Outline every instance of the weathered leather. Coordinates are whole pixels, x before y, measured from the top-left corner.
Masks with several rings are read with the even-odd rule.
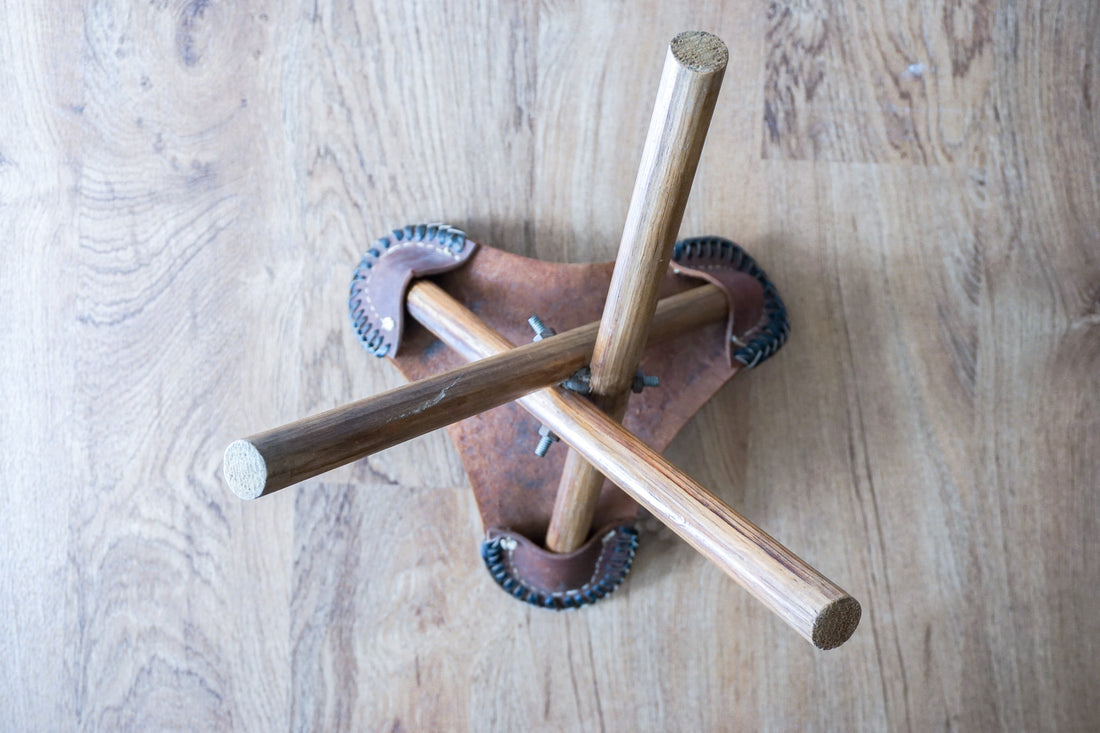
[[[406,226],[378,239],[362,258],[352,281],[349,296],[349,312],[358,337],[367,349],[379,356],[394,355],[398,353],[404,328],[405,298],[409,284],[415,278],[437,274],[460,267],[472,256],[477,246],[461,231],[443,224]]]
[[[536,590],[560,596],[582,580],[590,584],[595,569],[608,558],[600,552],[602,534],[593,533],[585,547],[567,556],[555,556],[540,547],[545,537],[566,452],[563,446],[553,447],[544,459],[534,456],[540,423],[513,402],[455,424],[449,428],[468,474],[489,539],[520,535],[529,541],[518,543],[508,568]],[[764,288],[758,279],[696,252],[690,264],[674,264],[661,283],[660,298],[697,286],[700,279],[722,286],[732,307],[728,323],[714,323],[648,348],[639,367],[647,374],[660,376],[661,386],[632,397],[623,424],[659,452],[664,450],[683,426],[714,393],[744,365],[730,357],[731,335],[748,335],[765,321]],[[533,338],[526,318],[537,313],[544,323],[560,332],[600,319],[614,263],[560,264],[532,260],[482,245],[466,266],[437,276],[440,286],[516,345]],[[465,360],[412,321],[402,337],[402,351],[393,360],[409,381],[460,365]],[[608,482],[604,483],[593,524],[605,533],[608,527],[630,526],[638,516],[638,504]]]
[[[750,338],[755,329],[761,325],[764,305],[763,289],[752,275],[723,267],[723,263],[695,263],[697,267],[690,267],[674,262],[669,267],[675,275],[706,281],[718,286],[726,296],[729,313],[726,321],[725,342],[727,362],[731,367],[738,363],[734,360],[735,340]]]
[[[490,573],[504,590],[517,598],[543,607],[555,609],[572,608],[595,602],[615,590],[625,577],[632,563],[637,545],[637,533],[632,524],[619,522],[598,529],[584,545],[573,552],[560,554],[547,551],[519,533],[503,528],[488,528],[481,552]]]

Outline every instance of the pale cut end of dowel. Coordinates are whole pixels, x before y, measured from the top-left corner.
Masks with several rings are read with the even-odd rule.
[[[682,66],[699,73],[707,73],[719,71],[725,69],[728,61],[728,49],[722,40],[715,35],[702,31],[686,31],[677,35],[671,42],[670,49],[673,55]]]
[[[861,607],[858,601],[849,596],[845,596],[830,603],[820,612],[815,620],[812,635],[812,643],[817,647],[824,650],[832,649],[840,646],[852,636],[858,625],[861,617]]]
[[[223,464],[224,477],[231,490],[240,498],[246,500],[256,499],[263,494],[268,474],[266,462],[260,452],[248,440],[237,440],[229,445],[224,453]]]

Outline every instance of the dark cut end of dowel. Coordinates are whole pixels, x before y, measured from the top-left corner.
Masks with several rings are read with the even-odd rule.
[[[815,646],[824,650],[832,649],[841,645],[851,637],[858,626],[861,616],[861,607],[858,601],[848,595],[827,605],[819,614],[815,620],[812,635],[812,641]]]
[[[725,69],[728,61],[728,49],[722,40],[715,35],[702,31],[686,31],[677,35],[671,42],[670,48],[673,55],[681,65],[695,72],[704,73],[716,72]]]
[[[268,473],[266,461],[254,445],[246,440],[238,440],[228,445],[223,458],[223,471],[226,482],[234,493],[240,498],[246,500],[256,499],[262,495],[266,485]]]

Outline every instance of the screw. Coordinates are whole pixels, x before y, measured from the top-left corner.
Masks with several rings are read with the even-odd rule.
[[[657,387],[660,383],[659,377],[646,375],[639,370],[635,376],[632,385],[632,391],[635,393],[641,393],[645,387]]]
[[[559,441],[559,437],[552,432],[547,426],[542,425],[539,430],[540,440],[535,450],[535,455],[539,457],[544,457],[552,443]]]
[[[537,315],[533,315],[528,318],[529,324],[536,334],[533,340],[537,342],[555,334],[556,332],[552,329],[546,326]]]

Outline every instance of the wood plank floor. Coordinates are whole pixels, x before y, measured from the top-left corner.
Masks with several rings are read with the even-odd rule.
[[[1098,730],[1100,719],[1100,115],[1100,3],[985,0],[698,3],[515,2],[61,2],[0,5],[0,589],[0,728],[7,730]],[[494,586],[476,553],[482,527],[456,452],[438,432],[252,504],[235,499],[221,480],[221,453],[230,440],[402,383],[393,368],[364,354],[346,323],[344,299],[351,270],[368,240],[400,224],[441,219],[511,253],[580,263],[614,258],[667,41],[688,28],[708,29],[726,40],[732,56],[681,233],[733,237],[766,267],[790,306],[793,339],[774,359],[730,383],[677,438],[668,457],[862,600],[864,620],[849,644],[819,653],[655,521],[646,520],[635,570],[611,599],[578,613],[551,614],[510,601]]]

